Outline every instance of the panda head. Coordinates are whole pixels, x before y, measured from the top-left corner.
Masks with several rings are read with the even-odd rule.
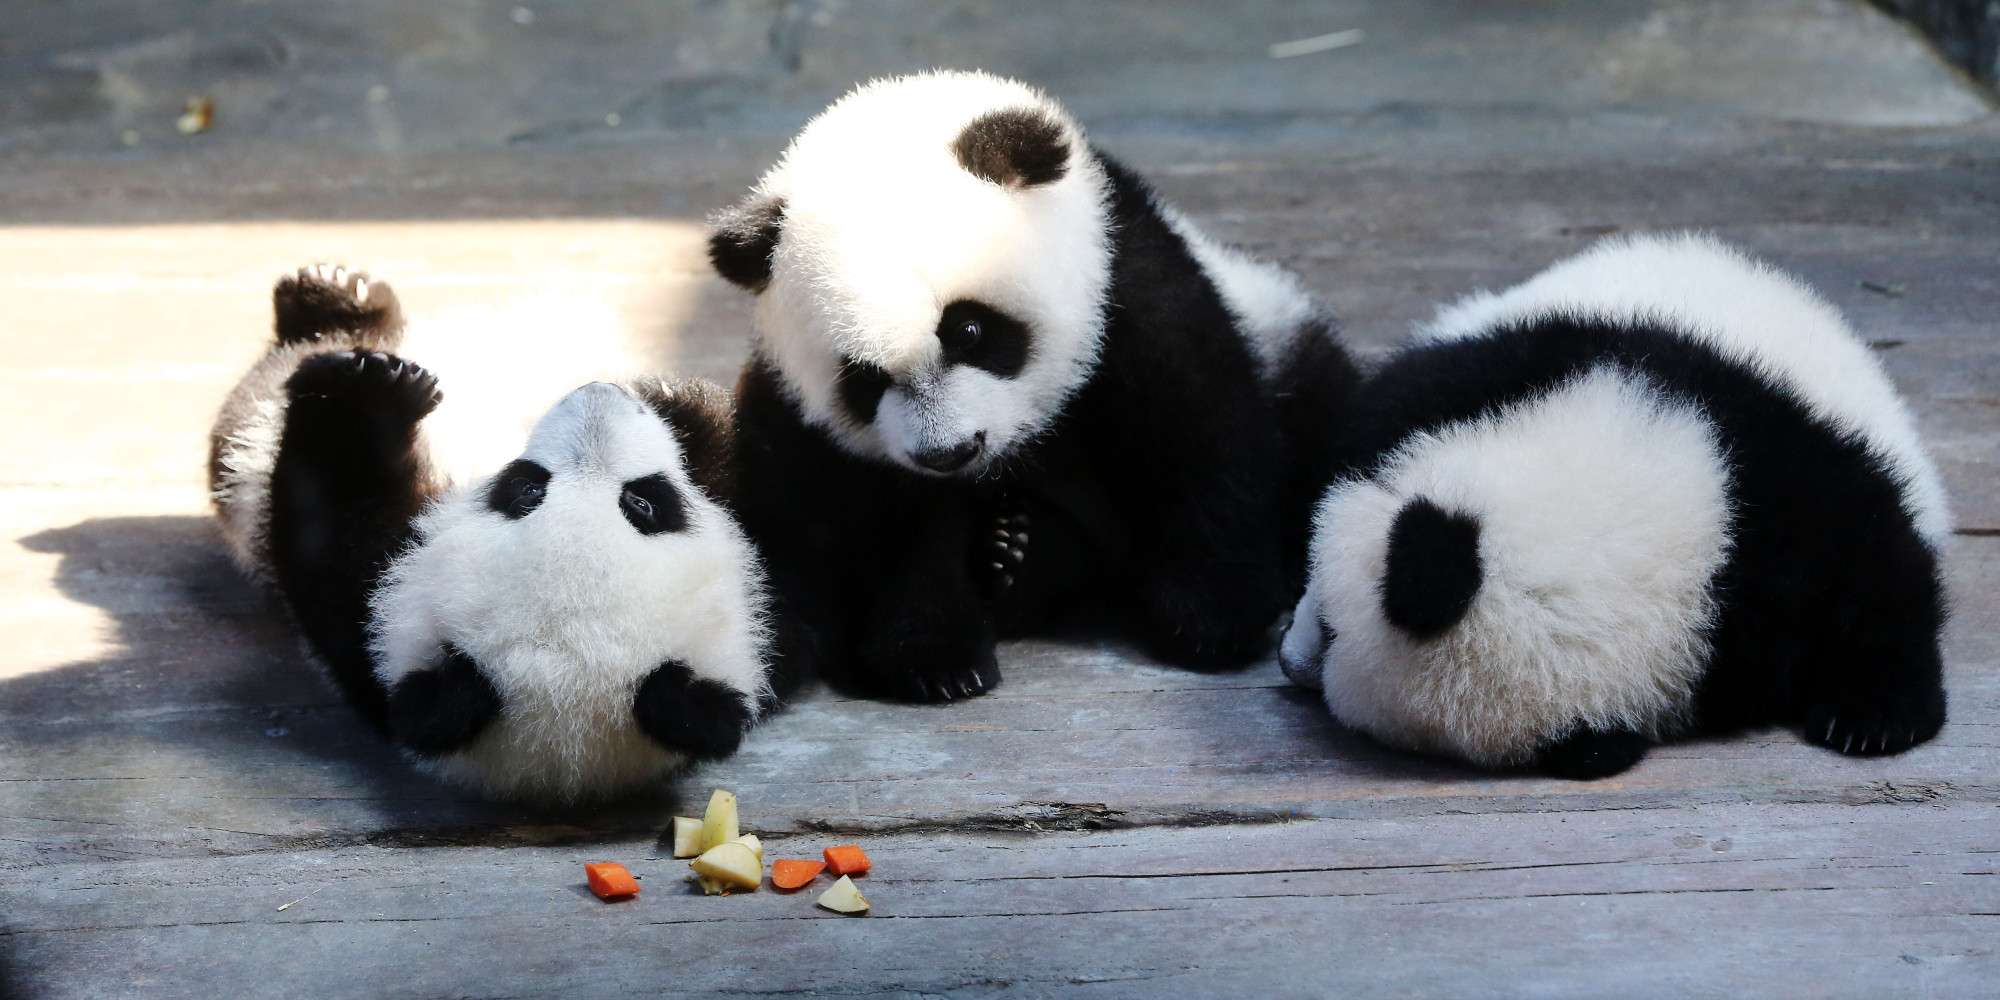
[[[1095,364],[1110,273],[1106,178],[1075,122],[1055,102],[1026,85],[979,73],[939,72],[873,82],[847,95],[809,123],[746,201],[714,220],[709,252],[719,273],[757,294],[758,351],[810,422],[825,429],[849,451],[927,475],[976,476],[1046,429]]]
[[[1660,736],[1674,731],[1685,716],[1704,665],[1715,604],[1710,585],[1728,550],[1728,464],[1700,410],[1657,391],[1641,376],[1601,366],[1540,395],[1473,419],[1409,435],[1365,475],[1337,482],[1317,510],[1308,586],[1280,648],[1281,664],[1295,682],[1320,689],[1336,717],[1386,743],[1494,767],[1523,765],[1582,726]],[[1401,363],[1422,365],[1422,355],[1413,351]]]
[[[765,690],[761,589],[754,552],[728,514],[695,481],[702,464],[683,444],[715,441],[715,427],[678,427],[622,387],[594,382],[563,397],[534,427],[525,452],[496,475],[438,501],[417,520],[413,544],[392,563],[372,598],[372,645],[379,677],[390,692],[391,735],[432,769],[497,797],[564,802],[607,795],[645,783],[689,758],[723,756],[734,749]]]

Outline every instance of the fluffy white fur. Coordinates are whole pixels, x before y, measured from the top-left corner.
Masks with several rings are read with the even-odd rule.
[[[987,456],[1001,455],[1043,429],[1096,363],[1111,259],[1106,224],[1107,181],[1074,121],[1051,99],[1026,85],[981,73],[937,72],[873,82],[848,94],[811,121],[755,189],[758,196],[784,201],[784,223],[767,291],[758,298],[756,320],[762,348],[811,422],[826,428],[856,454],[885,458],[922,473],[909,455],[917,446],[948,447],[984,430]],[[950,146],[966,125],[987,112],[1020,107],[1041,109],[1061,123],[1071,143],[1067,173],[1055,182],[1025,188],[992,184],[960,168]],[[1012,380],[944,370],[935,332],[943,307],[959,299],[979,300],[1028,324],[1034,342],[1027,368]],[[833,379],[844,355],[872,362],[908,382],[888,392],[873,424],[859,425],[836,404]]]
[[[1699,339],[1732,359],[1746,363],[1805,402],[1818,417],[1866,442],[1902,479],[1906,506],[1923,536],[1939,551],[1950,533],[1950,518],[1940,477],[1918,437],[1915,422],[1874,355],[1831,306],[1798,280],[1711,238],[1695,234],[1614,237],[1553,266],[1520,285],[1499,294],[1479,293],[1442,309],[1420,338],[1445,339],[1477,335],[1504,323],[1555,314],[1580,314],[1625,320],[1658,319]]]
[[[722,682],[752,700],[762,694],[762,600],[754,551],[731,518],[688,479],[673,435],[652,411],[614,384],[594,383],[570,393],[537,424],[523,456],[552,472],[543,504],[517,521],[488,510],[477,484],[454,490],[419,517],[416,543],[391,566],[372,600],[377,675],[388,685],[441,659],[444,643],[454,644],[474,660],[502,695],[503,713],[470,747],[425,764],[450,778],[504,797],[567,801],[614,792],[653,779],[682,760],[641,734],[631,711],[638,682],[667,659],[679,659],[698,675]],[[617,509],[624,482],[663,472],[681,492],[690,526],[684,531],[641,536]]]
[[[1274,264],[1253,258],[1239,249],[1221,243],[1204,232],[1177,210],[1156,202],[1156,208],[1188,246],[1193,256],[1216,284],[1226,306],[1256,352],[1264,376],[1270,377],[1304,325],[1320,316],[1322,311],[1295,274]]]
[[[1318,513],[1310,583],[1282,652],[1289,665],[1323,663],[1324,694],[1336,717],[1389,743],[1493,766],[1525,763],[1542,742],[1564,734],[1577,719],[1665,736],[1680,724],[1707,651],[1698,638],[1714,613],[1707,583],[1727,554],[1726,466],[1703,416],[1661,397],[1643,381],[1606,369],[1497,415],[1410,439],[1374,478],[1344,481],[1329,492]],[[1379,605],[1389,528],[1403,504],[1418,497],[1478,518],[1484,581],[1466,617],[1438,640],[1417,643],[1386,621]],[[1316,616],[1334,637],[1325,649],[1312,621]]]

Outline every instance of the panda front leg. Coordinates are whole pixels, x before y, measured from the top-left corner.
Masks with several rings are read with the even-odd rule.
[[[350,703],[377,729],[388,725],[387,695],[375,674],[367,646],[368,598],[385,566],[410,537],[412,521],[428,498],[416,442],[417,425],[442,399],[435,378],[421,367],[387,354],[346,350],[306,358],[286,383],[288,408],[271,479],[268,542],[276,582],[311,644]]]
[[[916,702],[947,701],[980,695],[1000,684],[993,626],[967,557],[966,540],[983,522],[972,511],[950,506],[924,512],[901,543],[899,564],[885,576],[885,590],[869,614],[869,626],[856,649],[856,680],[872,694]]]

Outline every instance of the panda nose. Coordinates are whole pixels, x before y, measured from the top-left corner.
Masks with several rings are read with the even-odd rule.
[[[915,451],[911,457],[919,466],[945,475],[962,469],[982,450],[986,435],[983,430],[972,437],[949,447],[928,447]]]

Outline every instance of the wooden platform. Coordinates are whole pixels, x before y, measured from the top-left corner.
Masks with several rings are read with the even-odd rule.
[[[346,259],[389,277],[418,311],[536,283],[588,283],[616,301],[666,366],[727,379],[744,352],[746,301],[703,270],[698,217],[747,186],[796,123],[661,130],[627,142],[563,139],[385,154],[259,138],[170,152],[13,151],[0,190],[0,530],[0,972],[0,997],[853,995],[1084,996],[2000,997],[2000,289],[2000,124],[1949,99],[1900,99],[1931,71],[1902,66],[1877,103],[1910,116],[1898,127],[1786,117],[1761,96],[1738,113],[1444,100],[1279,116],[1113,113],[1141,76],[1095,91],[1097,135],[1217,234],[1291,264],[1342,313],[1357,349],[1375,357],[1443,298],[1518,280],[1608,231],[1704,227],[1793,269],[1820,288],[1877,346],[1943,465],[1959,530],[1948,560],[1955,611],[1946,649],[1952,720],[1934,742],[1895,759],[1844,759],[1777,730],[1666,747],[1620,778],[1587,784],[1481,773],[1385,751],[1338,727],[1270,663],[1225,676],[1164,669],[1109,639],[1072,637],[1005,646],[1003,687],[971,703],[913,708],[815,693],[754,734],[739,755],[617,806],[557,813],[481,804],[425,779],[365,731],[313,673],[265,599],[231,569],[207,517],[199,467],[212,408],[261,345],[272,277],[309,259]],[[696,811],[711,787],[732,788],[772,857],[858,842],[875,858],[863,920],[816,910],[809,894],[694,895],[659,839],[672,814]],[[607,906],[583,891],[582,861],[622,860],[645,880],[637,900]],[[1247,83],[1199,65],[1176,87],[1241,96]],[[1839,31],[1887,31],[1859,5],[1832,4]],[[1657,4],[1673,26],[1714,5]]]

